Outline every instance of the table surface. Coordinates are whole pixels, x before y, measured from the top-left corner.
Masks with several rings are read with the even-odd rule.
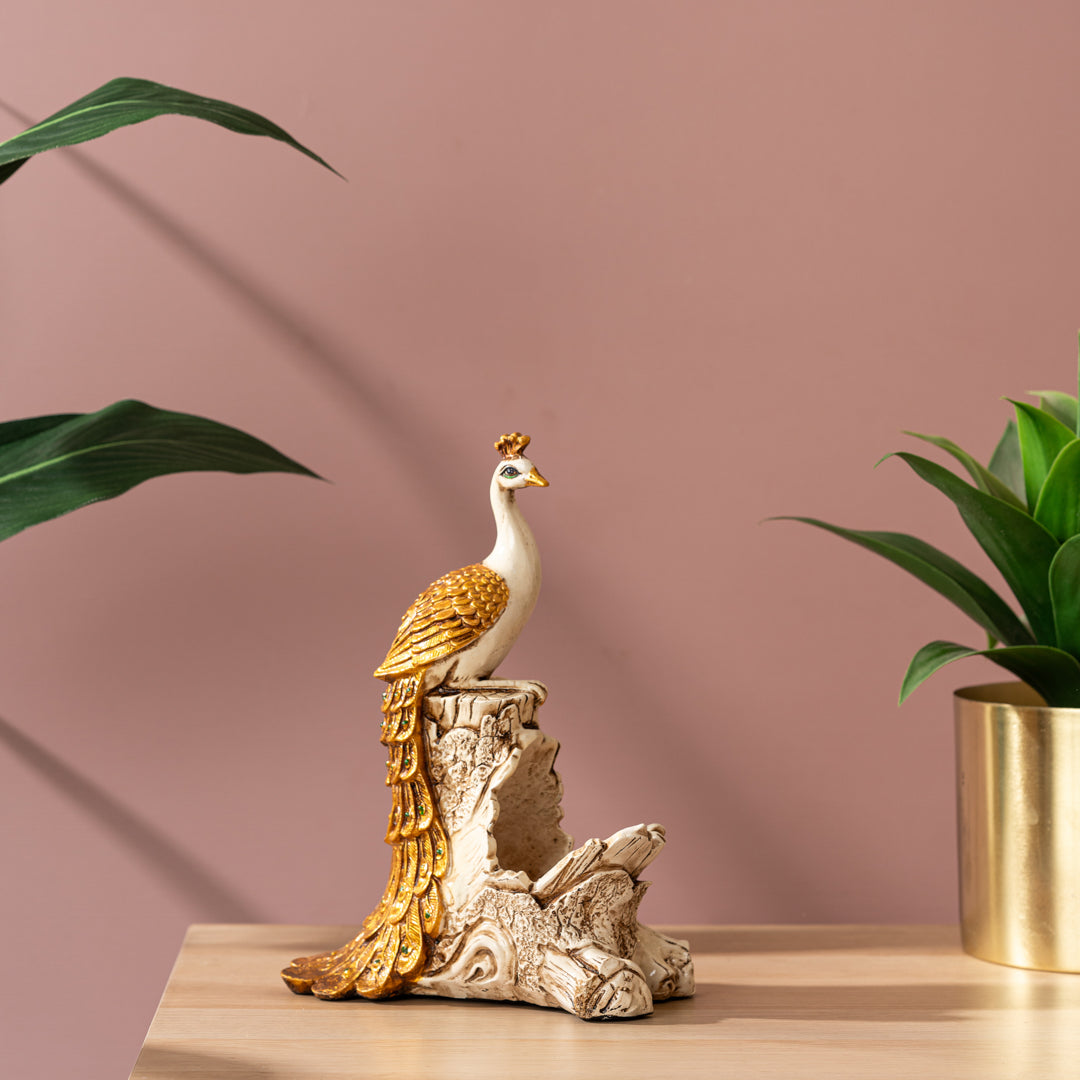
[[[586,1022],[561,1011],[518,1004],[408,997],[384,1002],[328,1002],[288,992],[277,973],[293,957],[333,948],[352,937],[353,927],[232,924],[191,926],[132,1075],[132,1080],[378,1080],[590,1079],[601,1077],[859,1078],[917,1077],[979,1080],[1080,1078],[1080,976],[1027,971],[981,962],[962,954],[954,927],[888,926],[749,926],[664,928],[691,942],[698,990],[693,999],[660,1003],[651,1017],[619,1022]]]

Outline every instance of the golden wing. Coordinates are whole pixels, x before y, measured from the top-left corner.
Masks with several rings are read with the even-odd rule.
[[[390,679],[419,670],[474,643],[501,615],[509,601],[509,589],[501,575],[481,564],[474,564],[442,576],[422,593],[406,612],[385,660],[374,673],[376,678]]]

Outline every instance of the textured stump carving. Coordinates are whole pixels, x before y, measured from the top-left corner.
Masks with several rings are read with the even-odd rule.
[[[564,1009],[586,1019],[632,1018],[652,1012],[653,1002],[694,993],[693,965],[687,945],[637,923],[637,908],[648,884],[638,877],[664,845],[664,828],[654,824],[625,828],[603,841],[591,839],[577,849],[560,826],[562,785],[553,765],[560,744],[538,728],[535,716],[547,693],[540,683],[499,683],[476,689],[440,689],[423,698],[421,716],[428,774],[449,849],[449,862],[439,884],[443,912],[436,935],[426,938],[422,970],[397,993],[521,1001]],[[295,992],[313,992],[322,997],[369,996],[357,976],[371,945],[363,931],[355,941],[322,956],[296,959],[282,975]]]
[[[562,784],[553,764],[560,744],[537,727],[536,714],[545,694],[541,686],[525,683],[497,689],[435,692],[424,699],[423,710],[430,776],[450,845],[450,867],[442,882],[445,908],[444,924],[431,948],[423,974],[410,988],[409,993],[522,1001],[565,1009],[583,1018],[626,1018],[650,1014],[654,1001],[693,994],[693,967],[687,946],[638,924],[636,911],[647,886],[638,876],[664,846],[664,830],[656,824],[625,828],[604,841],[593,839],[575,850],[571,838],[560,828]]]

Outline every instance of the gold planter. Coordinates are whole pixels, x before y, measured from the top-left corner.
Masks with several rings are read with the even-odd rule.
[[[978,958],[1019,967],[1080,973],[1080,708],[1049,708],[1023,683],[1002,683],[965,688],[955,693],[961,921],[964,950]]]

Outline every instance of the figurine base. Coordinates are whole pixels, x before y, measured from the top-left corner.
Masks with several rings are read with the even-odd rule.
[[[578,849],[560,827],[562,785],[553,765],[560,744],[540,730],[534,718],[544,692],[532,683],[515,687],[435,692],[423,701],[429,768],[450,844],[451,867],[442,884],[447,914],[422,975],[408,993],[518,1001],[561,1008],[585,1019],[630,1018],[650,1014],[654,1002],[694,993],[693,967],[687,945],[637,923],[637,909],[648,883],[637,878],[665,844],[663,827],[644,824],[621,830],[605,841],[589,840]]]
[[[435,939],[428,939],[419,974],[392,987],[392,993],[519,1001],[563,1009],[585,1019],[627,1019],[651,1014],[654,1002],[694,994],[694,974],[688,946],[637,923],[637,908],[648,885],[638,877],[666,842],[662,826],[654,824],[625,828],[604,841],[593,839],[576,849],[560,827],[562,785],[553,765],[560,744],[539,729],[534,717],[547,692],[540,683],[500,683],[462,689],[439,689],[424,698],[420,714],[430,783],[449,848],[449,863],[439,885],[443,914]],[[296,960],[282,974],[292,991],[325,997],[376,996],[359,977],[376,947],[372,933],[362,934],[335,952]]]

